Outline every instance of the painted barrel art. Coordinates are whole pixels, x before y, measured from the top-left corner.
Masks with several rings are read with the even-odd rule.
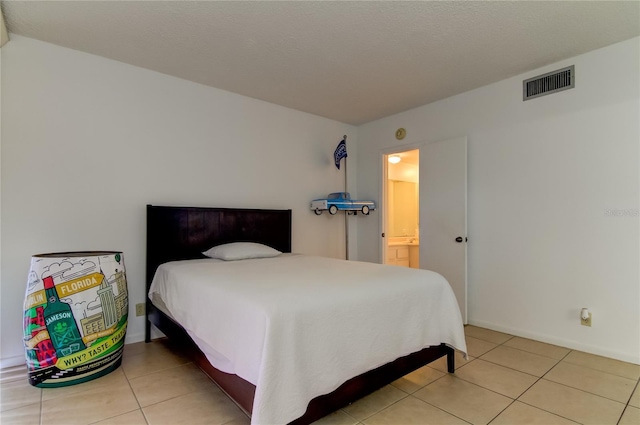
[[[30,384],[44,388],[58,387],[76,384],[100,377],[116,369],[121,363],[128,318],[128,293],[123,256],[121,252],[91,251],[44,254],[32,256],[24,305],[24,341],[29,380]]]

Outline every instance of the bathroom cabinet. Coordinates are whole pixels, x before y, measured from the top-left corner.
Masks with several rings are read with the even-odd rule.
[[[415,268],[419,268],[419,245],[416,243],[409,244],[400,244],[387,246],[387,260],[386,264]]]
[[[411,266],[410,265],[410,251],[408,245],[399,245],[395,246],[389,246],[387,253],[387,264],[396,265],[407,267]]]

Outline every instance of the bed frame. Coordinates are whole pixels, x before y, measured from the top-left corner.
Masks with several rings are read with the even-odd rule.
[[[147,235],[146,290],[147,294],[157,267],[161,264],[170,261],[205,258],[201,253],[210,247],[224,243],[246,241],[262,243],[283,252],[291,252],[291,230],[292,214],[291,210],[239,209],[220,208],[173,207],[147,205]],[[291,423],[297,425],[308,424],[443,356],[447,356],[447,368],[449,373],[454,373],[454,349],[441,344],[405,356],[348,380],[333,392],[316,398],[310,402],[304,415]],[[182,327],[154,306],[147,296],[146,303],[145,342],[150,342],[151,323],[170,339],[186,349],[196,364],[247,413],[251,415],[256,386],[236,375],[225,373],[213,367]]]

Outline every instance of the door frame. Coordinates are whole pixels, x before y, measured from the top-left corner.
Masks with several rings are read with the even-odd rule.
[[[385,237],[379,236],[378,239],[380,264],[385,264],[387,252],[386,248],[387,228],[387,184],[388,164],[387,157],[396,154],[407,151],[418,150],[428,142],[419,142],[380,149],[379,154],[379,168],[381,171],[381,183],[379,187],[379,195],[378,197],[381,201],[379,207],[380,212],[379,217],[378,234],[381,235],[385,232]]]

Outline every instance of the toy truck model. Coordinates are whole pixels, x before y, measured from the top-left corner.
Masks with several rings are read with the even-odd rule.
[[[375,210],[376,206],[374,201],[364,200],[352,200],[348,192],[336,192],[328,195],[327,198],[316,199],[311,202],[311,208],[315,213],[316,215],[320,215],[324,210],[328,210],[331,215],[335,215],[339,211],[353,212],[355,215],[359,211],[366,215],[368,215],[371,210]]]

